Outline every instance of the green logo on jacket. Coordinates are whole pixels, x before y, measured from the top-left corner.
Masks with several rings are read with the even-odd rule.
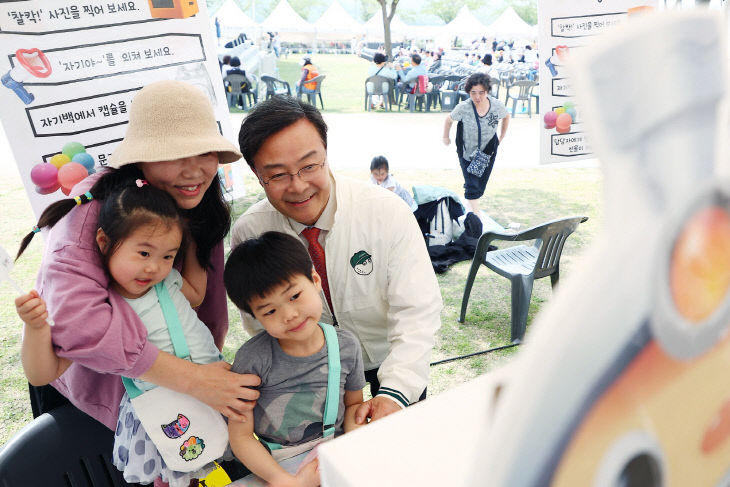
[[[350,264],[358,275],[368,275],[372,272],[373,268],[372,258],[370,254],[364,250],[360,250],[353,255],[350,260]]]

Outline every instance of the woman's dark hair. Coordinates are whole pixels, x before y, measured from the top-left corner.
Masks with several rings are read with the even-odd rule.
[[[269,99],[258,103],[253,107],[243,122],[239,134],[239,145],[244,158],[250,167],[254,169],[254,158],[268,138],[302,119],[306,119],[313,124],[319,135],[326,150],[327,147],[327,126],[321,114],[313,105],[288,95],[276,95]]]
[[[484,87],[487,93],[490,93],[491,89],[490,77],[486,73],[477,72],[470,75],[467,79],[465,83],[465,89],[466,93],[469,93],[474,86],[481,85]]]
[[[307,250],[300,240],[287,234],[271,231],[263,234],[257,238],[246,240],[232,250],[225,265],[224,276],[224,282],[228,295],[233,303],[240,309],[253,315],[249,302],[256,296],[263,298],[276,287],[289,281],[299,275],[303,275],[312,282],[313,265]]]
[[[194,208],[187,210],[178,210],[186,219],[191,238],[197,244],[196,257],[203,268],[213,267],[210,258],[213,248],[220,243],[227,234],[231,224],[230,209],[224,198],[218,181],[214,178],[213,182],[204,194],[200,203]],[[107,196],[119,188],[134,184],[136,179],[145,179],[142,171],[134,164],[129,164],[115,170],[110,170],[99,178],[89,191],[95,200],[105,200]],[[51,228],[75,207],[77,203],[74,198],[66,198],[49,205],[44,211],[36,224],[39,229],[46,227]],[[36,233],[32,231],[22,240],[16,259],[21,255]]]
[[[229,55],[224,55],[222,59],[222,63],[225,65],[229,65],[231,61],[231,56]]]
[[[373,57],[373,61],[375,64],[379,64],[384,62],[388,59],[386,57],[383,53],[377,52],[376,52]]]
[[[491,66],[492,64],[492,55],[490,54],[485,54],[481,61],[484,65]]]
[[[233,56],[230,60],[230,66],[233,67],[238,67],[241,65],[241,61],[240,60],[237,56]]]
[[[377,156],[372,159],[370,166],[370,171],[372,171],[384,167],[387,172],[389,170],[389,166],[388,161],[384,156]]]
[[[153,187],[148,184],[140,187],[133,183],[126,186],[112,190],[104,200],[98,218],[98,226],[105,234],[107,238],[107,247],[102,252],[104,265],[108,269],[110,259],[124,240],[130,236],[134,231],[146,225],[154,225],[161,224],[168,230],[175,225],[179,226],[183,235],[185,235],[185,227],[181,213],[173,197],[163,190]],[[176,259],[184,255],[184,247],[181,242]]]

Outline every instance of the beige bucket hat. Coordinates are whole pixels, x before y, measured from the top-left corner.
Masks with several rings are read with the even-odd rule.
[[[211,104],[207,95],[200,89],[192,85],[181,81],[165,80],[148,84],[135,95],[131,103],[129,122],[125,137],[110,156],[108,166],[114,168],[133,163],[165,161],[194,156],[208,152],[218,152],[220,163],[229,163],[240,159],[242,155],[235,146],[220,134]]]

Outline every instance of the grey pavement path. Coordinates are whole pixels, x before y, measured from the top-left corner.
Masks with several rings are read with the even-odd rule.
[[[458,168],[454,145],[444,146],[441,141],[445,112],[425,113],[397,113],[367,112],[350,114],[324,113],[329,128],[328,137],[328,158],[333,169],[364,169],[368,167],[371,159],[377,155],[385,155],[393,166],[403,169],[452,169]],[[511,120],[507,136],[499,149],[497,160],[498,168],[539,167],[539,117],[535,115],[531,118],[519,114]],[[0,173],[6,182],[21,181],[5,134],[0,126]],[[554,164],[555,167],[595,167],[598,163],[595,158],[582,161]],[[245,114],[231,114],[231,123],[236,134]],[[455,137],[455,125],[450,136]]]

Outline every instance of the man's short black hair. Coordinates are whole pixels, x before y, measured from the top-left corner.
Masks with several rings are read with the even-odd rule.
[[[421,64],[421,56],[417,54],[413,54],[412,56],[411,54],[411,59],[414,65],[419,65]]]
[[[276,95],[271,98],[254,105],[249,114],[243,121],[239,133],[239,144],[241,152],[248,165],[253,169],[255,156],[268,138],[302,119],[306,119],[313,124],[319,135],[326,150],[327,146],[327,126],[321,114],[313,105],[288,95]]]
[[[373,61],[375,64],[379,64],[385,62],[387,59],[384,53],[376,52],[373,57]]]
[[[225,265],[224,274],[224,282],[229,298],[240,309],[253,315],[249,302],[256,296],[263,298],[276,287],[289,281],[299,275],[304,275],[308,280],[313,281],[312,273],[313,265],[308,252],[301,241],[295,237],[279,232],[269,231],[256,238],[246,240],[232,250]]]

